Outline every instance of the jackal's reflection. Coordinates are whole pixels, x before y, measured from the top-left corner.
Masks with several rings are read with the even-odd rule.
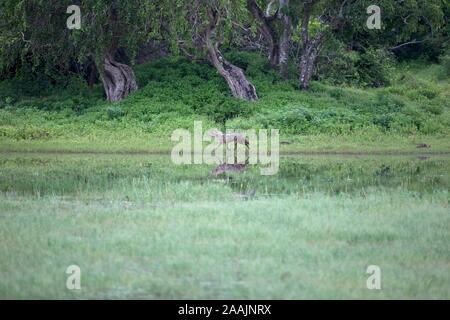
[[[247,166],[249,163],[249,159],[247,158],[244,163],[238,163],[237,158],[238,157],[234,157],[234,161],[232,164],[225,162],[224,164],[220,159],[216,159],[219,161],[219,165],[216,169],[212,170],[213,175],[216,177],[220,174],[224,172],[240,172],[244,170]]]

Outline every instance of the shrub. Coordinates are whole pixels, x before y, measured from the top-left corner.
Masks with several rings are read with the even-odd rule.
[[[314,71],[314,78],[323,82],[333,85],[340,85],[344,84],[351,85],[360,85],[361,81],[357,65],[361,58],[360,53],[352,50],[348,50],[346,46],[343,42],[334,39],[330,39],[326,46],[317,59]]]
[[[271,71],[270,65],[268,59],[265,57],[254,53],[242,51],[232,50],[225,55],[229,62],[241,68],[245,71],[247,76],[252,77],[256,77]]]
[[[450,115],[447,106],[447,85],[435,76],[441,67],[407,63],[396,69],[395,86],[369,90],[328,85],[325,81],[312,81],[310,91],[300,91],[297,79],[285,80],[275,71],[269,68],[267,58],[254,53],[231,51],[225,54],[231,62],[243,68],[256,88],[260,99],[256,103],[232,98],[226,82],[214,68],[205,63],[193,63],[184,58],[166,58],[135,67],[135,73],[141,87],[118,104],[105,101],[100,84],[92,94],[88,94],[85,83],[79,78],[71,79],[66,88],[53,87],[46,92],[44,86],[38,90],[27,88],[27,81],[23,79],[11,79],[0,83],[0,124],[4,136],[33,138],[37,133],[28,128],[45,128],[51,134],[70,132],[74,134],[84,134],[96,126],[106,130],[118,130],[127,129],[166,135],[178,127],[188,127],[195,120],[203,120],[212,126],[241,129],[278,128],[281,134],[340,134],[368,130],[379,132],[386,131],[398,133],[448,133]],[[367,50],[365,59],[373,63],[361,65],[372,71],[384,63],[372,48]],[[51,123],[51,129],[45,125]],[[27,95],[34,92],[38,95]]]
[[[107,106],[105,110],[107,115],[109,119],[114,119],[122,117],[124,114],[124,112],[120,106]]]
[[[441,55],[439,60],[445,71],[446,76],[449,77],[450,77],[450,49],[446,49],[445,53]]]
[[[356,64],[357,67],[361,85],[365,86],[376,87],[380,87],[388,85],[391,83],[392,74],[393,72],[394,60],[391,54],[382,49],[378,49],[370,47],[365,50],[365,51],[360,57],[360,58]]]
[[[20,140],[30,140],[48,138],[50,137],[50,133],[47,131],[39,128],[29,127],[24,127],[20,128],[9,126],[0,126],[0,136],[13,139]]]

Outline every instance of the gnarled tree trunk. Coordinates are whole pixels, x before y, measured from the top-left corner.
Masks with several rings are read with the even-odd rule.
[[[128,94],[135,91],[138,87],[136,81],[135,75],[132,69],[127,65],[118,62],[113,59],[114,55],[110,54],[105,55],[103,71],[101,74],[101,78],[106,92],[107,100],[115,102],[123,100]]]
[[[247,79],[242,69],[234,65],[227,61],[218,48],[220,44],[217,40],[213,46],[212,39],[212,33],[215,32],[217,20],[217,12],[211,9],[210,14],[210,22],[206,29],[204,41],[206,48],[207,58],[211,63],[225,79],[231,90],[232,94],[235,98],[241,98],[250,101],[256,101],[258,98],[255,87]]]
[[[241,98],[250,101],[254,101],[258,100],[258,98],[255,87],[248,81],[242,69],[232,64],[226,60],[218,49],[214,48],[208,54],[208,58],[214,66],[225,79],[227,83],[231,90],[233,96],[237,98]]]

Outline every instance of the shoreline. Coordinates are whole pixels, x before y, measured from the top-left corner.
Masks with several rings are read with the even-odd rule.
[[[9,154],[13,153],[22,154],[68,154],[79,155],[83,154],[116,155],[170,155],[171,151],[96,151],[90,150],[92,151],[53,150],[0,150],[0,154]],[[300,155],[346,155],[369,156],[445,156],[450,155],[450,151],[438,152],[388,152],[339,152],[313,151],[309,152],[305,151],[288,151],[286,152],[279,152],[279,156]],[[191,152],[190,155],[199,154],[197,153]]]

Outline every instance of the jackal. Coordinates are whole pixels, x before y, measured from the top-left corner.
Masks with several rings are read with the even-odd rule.
[[[243,163],[237,163],[237,160],[235,156],[235,160],[234,164],[230,164],[226,162],[222,163],[223,162],[219,160],[219,165],[216,169],[212,170],[213,175],[216,177],[220,174],[224,172],[240,172],[244,170],[248,165],[249,163],[248,159]]]
[[[214,129],[211,134],[211,136],[213,136],[217,138],[218,142],[216,149],[220,147],[223,143],[225,143],[227,148],[228,143],[230,142],[234,142],[235,146],[235,150],[237,147],[237,143],[242,144],[249,148],[249,142],[242,134],[238,133],[236,133],[224,134],[217,129]]]

